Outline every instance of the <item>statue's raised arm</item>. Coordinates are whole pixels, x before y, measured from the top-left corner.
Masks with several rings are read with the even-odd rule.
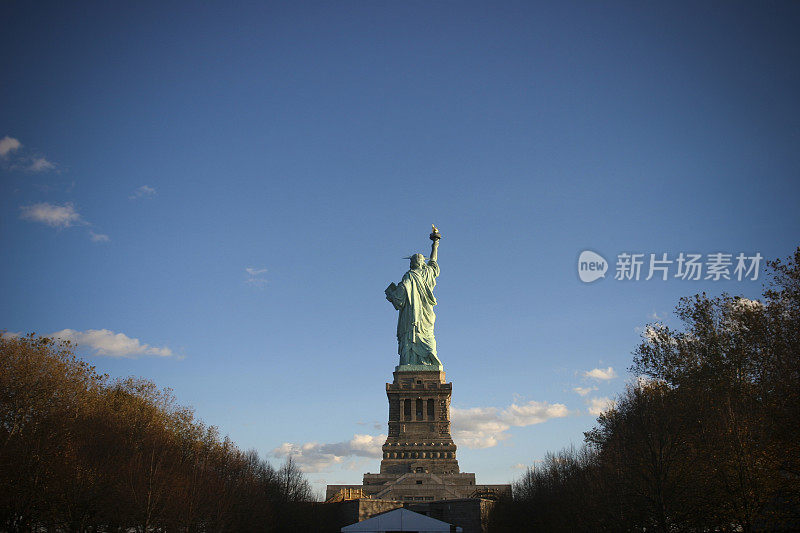
[[[432,232],[429,236],[432,242],[430,260],[437,262],[438,251],[439,241],[441,239],[441,235],[435,225],[432,224]]]
[[[410,256],[410,268],[405,274],[399,284],[392,283],[385,291],[386,297],[399,312],[397,332],[398,344],[398,351],[401,366],[423,366],[432,370],[443,370],[436,353],[436,344],[434,333],[435,314],[433,308],[437,303],[433,293],[440,270],[438,263],[438,248],[441,235],[436,227],[432,226],[433,230],[429,237],[432,242],[430,259],[426,265],[424,256],[418,253]]]

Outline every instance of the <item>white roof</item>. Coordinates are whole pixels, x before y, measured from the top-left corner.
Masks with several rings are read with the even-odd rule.
[[[341,528],[341,532],[345,533],[358,532],[365,533],[369,532],[374,533],[401,531],[413,531],[422,533],[435,532],[451,532],[450,524],[403,508],[399,508],[373,517],[369,519]],[[456,527],[457,532],[463,531],[462,527]]]

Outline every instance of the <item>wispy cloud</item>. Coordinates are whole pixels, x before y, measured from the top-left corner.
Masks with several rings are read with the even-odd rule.
[[[589,371],[586,371],[583,373],[584,377],[599,380],[610,380],[619,377],[611,366],[605,369],[596,368]]]
[[[153,197],[156,193],[156,189],[147,185],[143,185],[138,187],[129,198],[134,200],[138,199],[147,198]]]
[[[91,230],[89,230],[90,239],[94,242],[109,242],[110,240],[109,236],[105,234],[97,233]]]
[[[68,202],[61,205],[44,202],[21,207],[21,218],[32,221],[42,223],[55,228],[66,228],[78,224],[83,224],[85,223],[73,204]]]
[[[585,396],[594,391],[595,391],[599,390],[597,386],[586,387],[582,387],[578,386],[580,387],[576,387],[572,390],[581,396]]]
[[[590,414],[594,416],[599,416],[604,412],[615,407],[616,402],[608,397],[594,397],[589,399],[584,402],[588,405],[587,409]]]
[[[321,472],[329,470],[333,465],[341,465],[346,467],[357,458],[382,458],[381,448],[386,439],[386,435],[377,435],[355,434],[351,440],[334,443],[322,443],[310,442],[302,444],[297,444],[286,442],[271,451],[272,456],[283,457],[291,456],[298,464],[304,472]]]
[[[165,346],[158,347],[143,343],[136,338],[132,338],[122,333],[115,333],[107,329],[79,331],[69,329],[65,329],[54,333],[50,336],[70,341],[94,351],[96,355],[113,357],[134,358],[142,356],[172,357],[176,355],[171,349]]]
[[[248,277],[245,282],[250,285],[263,288],[267,283],[267,279],[262,275],[267,272],[267,268],[262,268],[246,267],[245,271]]]
[[[19,140],[7,135],[0,140],[0,159],[4,168],[8,170],[38,173],[55,170],[57,165],[40,154],[33,153],[29,150],[23,150],[23,145]]]
[[[83,218],[72,203],[68,202],[61,204],[54,204],[43,202],[20,207],[21,212],[20,218],[31,221],[41,223],[60,230],[66,228],[78,225],[91,226],[91,224]],[[111,239],[107,234],[99,233],[89,229],[88,234],[90,238],[93,242],[107,242]]]
[[[6,136],[0,140],[0,157],[5,158],[11,153],[19,149],[22,145],[18,139]]]
[[[363,426],[369,426],[373,428],[375,430],[380,430],[386,426],[385,422],[374,421],[370,422],[360,421],[355,423],[358,425]]]
[[[495,407],[481,407],[462,409],[451,406],[452,434],[457,443],[468,448],[486,448],[495,446],[501,441],[508,439],[511,435],[507,432],[512,426],[521,427],[542,423],[550,419],[565,417],[570,414],[565,404],[553,404],[546,402],[530,401],[524,404],[513,403],[508,407],[501,410]]]
[[[56,165],[48,160],[44,157],[34,157],[30,163],[25,169],[30,172],[42,172],[55,169]]]

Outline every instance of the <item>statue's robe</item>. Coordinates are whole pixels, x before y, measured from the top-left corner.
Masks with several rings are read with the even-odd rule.
[[[432,259],[426,264],[422,264],[419,269],[411,269],[404,275],[400,284],[386,291],[387,298],[399,312],[397,331],[398,345],[398,353],[400,357],[400,365],[442,365],[436,354],[436,342],[434,336],[435,315],[433,308],[437,303],[433,293],[440,270],[437,262]]]

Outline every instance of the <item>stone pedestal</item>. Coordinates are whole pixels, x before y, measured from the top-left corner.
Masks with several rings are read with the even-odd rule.
[[[475,473],[461,473],[456,456],[456,447],[450,434],[450,408],[452,384],[445,382],[445,374],[441,367],[404,365],[396,367],[393,382],[385,384],[389,407],[388,436],[382,448],[383,454],[379,474],[364,473],[362,485],[328,485],[325,499],[339,501],[355,490],[365,499],[407,502],[431,502],[512,494],[510,485],[477,485]]]
[[[445,382],[445,372],[422,366],[399,366],[394,373],[394,382],[385,384],[389,405],[388,437],[382,448],[383,454],[380,469],[381,474],[428,473],[435,474],[459,474],[455,445],[450,434],[450,418],[449,411],[453,384]]]

